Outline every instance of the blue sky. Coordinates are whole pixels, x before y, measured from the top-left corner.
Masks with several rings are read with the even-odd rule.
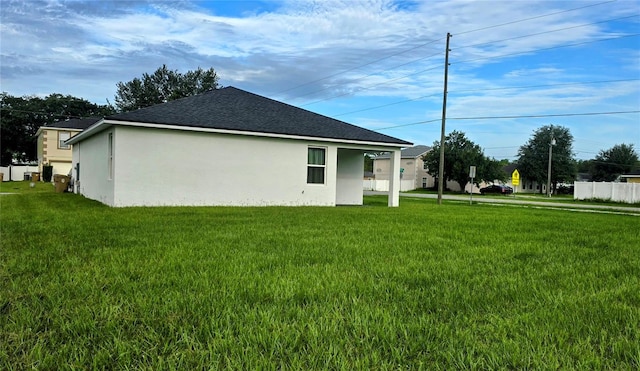
[[[221,84],[246,90],[418,144],[431,145],[440,135],[446,33],[451,32],[447,132],[457,129],[481,146],[487,156],[516,160],[518,148],[527,142],[537,128],[550,124],[568,127],[574,137],[574,151],[579,159],[593,158],[599,151],[620,143],[633,144],[640,153],[640,35],[640,1],[389,1],[383,0],[265,1],[3,1],[0,5],[0,89],[12,95],[70,94],[101,104],[112,101],[119,81],[129,81],[164,64],[178,72],[212,67],[218,72]],[[599,113],[636,111],[609,115]],[[482,117],[513,117],[488,119]]]

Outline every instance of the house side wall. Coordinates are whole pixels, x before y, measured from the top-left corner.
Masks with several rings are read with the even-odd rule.
[[[362,177],[364,166],[364,151],[358,150],[338,149],[336,200],[336,204],[341,205],[362,205],[363,197]]]
[[[429,188],[435,186],[435,181],[434,177],[429,174],[424,168],[424,163],[421,157],[416,159],[414,169],[415,167],[415,185],[416,189],[421,188]],[[426,187],[423,187],[423,178],[426,178]]]
[[[133,127],[116,127],[116,139],[115,206],[207,205],[251,206],[258,205],[309,205],[330,206],[336,203],[337,145],[319,142],[315,143],[293,140],[158,129],[152,130]],[[326,148],[325,184],[307,184],[307,151],[310,145]]]
[[[44,148],[45,150],[44,143],[44,139],[47,132],[46,130],[41,130],[37,138],[37,149],[38,171],[42,173],[42,167],[45,162],[44,161],[44,155],[45,157]]]
[[[113,134],[114,142],[114,146],[117,142],[117,136],[113,129],[110,129],[90,137],[85,140],[74,145],[72,151],[72,165],[74,169],[79,162],[80,166],[79,178],[74,170],[73,174],[75,183],[76,191],[88,198],[96,200],[111,206],[114,206],[114,178],[109,179],[108,154],[108,147],[109,143],[108,134]],[[114,164],[118,159],[114,158]]]
[[[427,173],[424,169],[424,164],[421,158],[402,158],[400,162],[400,166],[403,170],[401,178],[403,182],[410,181],[414,184],[412,189],[422,188],[422,179],[427,177],[427,187],[433,187],[435,183],[434,177]],[[389,173],[390,161],[387,157],[382,159],[374,159],[373,168],[376,180],[389,180]]]

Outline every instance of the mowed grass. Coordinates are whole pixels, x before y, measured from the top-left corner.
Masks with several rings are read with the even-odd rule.
[[[33,189],[22,187],[17,194],[0,196],[0,369],[346,369],[638,369],[640,365],[640,217],[624,215],[611,215],[448,202],[438,207],[433,200],[402,199],[400,208],[386,208],[386,197],[367,197],[365,207],[161,208],[110,208],[73,194],[56,194],[48,183]]]

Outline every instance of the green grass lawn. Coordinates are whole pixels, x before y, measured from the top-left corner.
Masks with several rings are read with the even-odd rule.
[[[402,198],[400,208],[386,208],[386,197],[365,197],[365,207],[290,207],[110,208],[73,194],[56,194],[50,184],[39,184],[34,188],[18,184],[1,185],[0,191],[19,193],[0,196],[0,369],[462,369],[639,369],[640,363],[640,217],[611,215],[452,202],[437,206],[435,200]]]

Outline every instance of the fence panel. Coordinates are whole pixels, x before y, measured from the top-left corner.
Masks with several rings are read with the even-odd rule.
[[[365,179],[363,182],[363,190],[372,191],[389,192],[389,180],[385,180]],[[416,189],[415,184],[413,180],[401,180],[400,189],[401,192],[404,192]]]
[[[602,182],[574,182],[574,199],[582,200],[589,199],[598,199],[609,200],[617,202],[634,203],[640,202],[640,183],[624,183]]]
[[[38,165],[24,165],[12,166],[14,165],[6,167],[0,167],[0,170],[3,174],[3,181],[21,181],[25,180],[25,173],[29,174],[29,178],[32,172],[38,172]]]

